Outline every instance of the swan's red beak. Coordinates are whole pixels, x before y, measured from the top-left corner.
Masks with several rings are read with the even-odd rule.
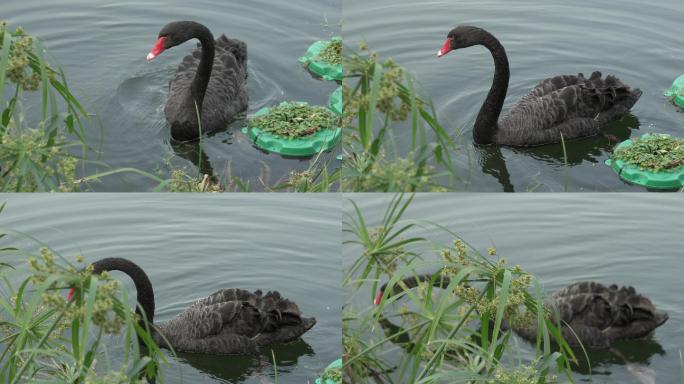
[[[76,291],[76,288],[71,288],[68,293],[66,299],[68,303],[72,298],[74,295]]]
[[[452,38],[450,37],[445,40],[445,41],[443,45],[440,49],[437,54],[438,58],[444,55],[453,50],[452,45]]]
[[[147,61],[150,61],[156,57],[160,54],[165,50],[164,45],[165,45],[166,37],[160,37],[155,44],[148,55],[147,56]]]
[[[379,292],[375,299],[374,300],[374,304],[375,306],[379,305],[381,301],[384,294],[384,292],[383,291],[379,291]]]

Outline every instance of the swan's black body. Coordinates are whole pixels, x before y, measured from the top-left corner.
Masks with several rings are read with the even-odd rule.
[[[173,349],[180,352],[229,355],[257,354],[261,347],[294,341],[316,324],[315,318],[304,318],[296,304],[282,297],[275,290],[264,295],[261,291],[251,292],[239,289],[224,289],[214,293],[206,298],[198,300],[184,311],[169,321],[153,325],[153,338],[160,347]],[[131,277],[137,290],[137,299],[149,324],[153,323],[155,305],[152,284],[143,270],[131,261],[120,258],[106,258],[93,263],[95,275],[105,271],[121,271]]]
[[[441,56],[452,50],[478,45],[482,45],[490,51],[494,59],[495,71],[492,86],[478,115],[473,130],[474,141],[478,144],[489,144],[519,147],[536,146],[560,142],[562,137],[566,140],[598,135],[603,127],[612,121],[620,118],[637,102],[642,92],[638,89],[632,89],[617,78],[610,75],[603,79],[600,72],[595,72],[587,79],[582,74],[557,76],[544,80],[535,87],[505,114],[500,117],[508,88],[510,74],[508,59],[504,48],[494,36],[480,28],[468,26],[460,26],[449,32],[445,44],[438,54]]]
[[[164,110],[167,121],[171,124],[171,134],[173,139],[179,141],[195,140],[199,137],[200,129],[197,119],[197,110],[200,111],[202,133],[210,132],[225,127],[236,115],[247,107],[248,97],[246,88],[247,68],[247,50],[245,42],[235,39],[230,39],[223,35],[215,40],[209,29],[198,23],[190,21],[180,21],[167,24],[159,33],[159,39],[164,39],[162,49],[147,57],[151,59],[162,51],[194,38],[199,40],[199,47],[183,59],[169,85],[169,94]]]
[[[582,282],[572,284],[555,292],[547,299],[545,304],[553,313],[556,308],[560,316],[562,335],[569,345],[578,346],[578,340],[586,347],[608,348],[615,341],[642,338],[648,335],[668,319],[667,313],[657,310],[649,299],[637,293],[633,287],[606,286],[595,282]],[[449,277],[439,273],[413,276],[401,280],[408,290],[416,287],[422,282],[431,282],[435,287],[446,288],[450,283]],[[535,324],[529,327],[513,327],[513,331],[526,340],[534,342],[537,336],[537,328]],[[398,283],[391,288],[394,295],[403,292],[403,287]],[[388,284],[383,284],[377,297],[381,298]],[[507,329],[508,325],[505,320],[502,328]]]

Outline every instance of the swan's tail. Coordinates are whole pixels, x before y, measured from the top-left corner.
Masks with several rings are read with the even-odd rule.
[[[609,111],[614,109],[621,114],[631,109],[641,96],[642,92],[639,88],[632,88],[625,84],[618,78],[610,74],[603,79],[600,71],[594,71],[589,79],[584,78],[582,73],[578,74],[579,82],[584,91],[585,96],[589,98],[591,102],[600,106],[600,111]]]

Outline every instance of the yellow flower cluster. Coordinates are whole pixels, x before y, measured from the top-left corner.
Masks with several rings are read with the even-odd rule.
[[[359,75],[367,77],[371,81],[376,76],[380,76],[376,108],[393,121],[402,121],[406,120],[411,109],[410,101],[402,97],[402,85],[405,81],[406,75],[405,69],[394,62],[392,57],[378,64],[378,56],[376,52],[371,52],[367,60],[356,58],[347,59],[344,66],[350,76],[355,76]],[[356,116],[361,106],[368,108],[370,100],[370,92],[352,95],[353,90],[344,82],[343,87],[343,99],[345,103],[345,114]],[[421,101],[416,100],[419,106]]]
[[[51,277],[62,274],[62,278],[55,281],[42,296],[43,305],[64,314],[65,324],[70,323],[73,319],[82,318],[86,315],[85,305],[77,300],[70,305],[60,290],[59,281],[68,283],[75,287],[84,287],[92,274],[93,270],[92,264],[77,272],[73,267],[61,268],[55,262],[55,255],[48,247],[40,247],[40,258],[33,256],[28,258],[28,263],[33,272],[30,279],[33,284],[41,284]],[[124,326],[124,318],[113,310],[115,300],[121,289],[120,282],[112,278],[104,271],[98,278],[101,282],[97,287],[95,299],[92,309],[91,319],[94,324],[102,328],[105,333],[118,334]],[[82,263],[83,257],[79,254],[75,259]]]
[[[12,158],[17,154],[23,154],[31,157],[31,163],[36,167],[41,169],[42,174],[49,178],[60,177],[60,183],[57,190],[61,192],[66,192],[75,190],[77,186],[75,181],[76,177],[76,167],[78,159],[67,152],[61,144],[64,142],[64,138],[61,134],[56,137],[50,137],[51,132],[45,129],[43,123],[40,123],[38,128],[29,128],[18,131],[14,134],[8,134],[2,135],[2,145],[0,145],[0,158]],[[8,168],[3,166],[4,169]]]

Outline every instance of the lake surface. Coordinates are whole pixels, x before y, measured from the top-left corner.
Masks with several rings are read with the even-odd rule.
[[[166,176],[170,167],[186,167],[190,174],[201,164],[201,171],[225,178],[229,166],[230,174],[251,181],[253,189],[263,189],[260,177],[268,186],[287,179],[291,170],[308,168],[309,160],[287,159],[275,154],[266,154],[253,147],[240,131],[245,119],[235,121],[226,130],[203,137],[202,153],[197,145],[170,145],[169,126],[162,112],[168,90],[168,84],[182,58],[194,49],[195,43],[190,41],[168,51],[150,63],[144,59],[156,40],[159,30],[168,22],[178,20],[194,20],[206,25],[217,38],[222,33],[246,42],[248,46],[249,90],[249,115],[263,107],[288,100],[298,100],[325,105],[338,84],[313,78],[297,61],[311,43],[340,34],[341,0],[296,0],[284,2],[271,0],[235,1],[204,0],[191,2],[175,0],[169,1],[39,0],[3,1],[2,18],[8,20],[11,27],[21,25],[31,34],[39,37],[64,69],[70,86],[89,111],[96,112],[103,131],[100,138],[99,127],[95,122],[91,125],[88,140],[93,147],[101,149],[101,160],[114,168],[133,167],[153,173],[160,172]],[[116,191],[147,191],[156,185],[151,180],[132,174],[105,178],[103,184],[93,186],[95,190]],[[96,167],[90,167],[86,173],[93,174]]]
[[[340,198],[333,195],[317,195],[304,198],[292,195],[244,195],[218,196],[141,194],[37,195],[3,195],[0,201],[7,201],[7,206],[0,216],[1,226],[33,236],[66,256],[84,255],[87,262],[114,256],[127,258],[137,263],[147,272],[154,286],[156,297],[156,321],[169,320],[196,300],[223,288],[277,290],[284,296],[296,302],[304,314],[317,318],[317,324],[298,341],[273,348],[277,365],[277,381],[275,377],[271,349],[264,349],[259,357],[220,357],[186,354],[170,359],[171,366],[164,371],[168,383],[312,383],[329,363],[341,356],[341,325],[340,314],[342,302],[340,260]],[[21,239],[14,243],[26,250],[36,250],[35,243]],[[124,274],[113,273],[120,277],[134,293],[131,281]],[[117,356],[121,349],[109,349],[110,356]],[[14,263],[20,260],[1,260]]]
[[[647,339],[617,344],[616,348],[634,367],[654,370],[658,383],[675,383],[682,379],[679,352],[684,344],[684,308],[681,304],[681,283],[680,272],[684,266],[682,258],[684,239],[678,235],[684,215],[683,198],[679,195],[619,194],[569,195],[553,194],[531,195],[473,194],[455,195],[419,194],[404,215],[404,219],[425,220],[446,226],[485,255],[487,247],[496,246],[498,254],[506,258],[509,265],[517,264],[537,277],[549,293],[574,282],[592,280],[608,284],[631,285],[651,299],[658,309],[668,312],[669,320]],[[576,382],[609,383],[640,383],[627,369],[624,360],[609,352],[594,351],[590,353],[593,375],[589,377],[586,368],[576,371]],[[391,196],[347,194],[360,208],[369,227],[379,225]],[[453,237],[426,224],[426,227],[401,235],[405,237],[424,236],[441,244],[452,244]],[[358,257],[358,249],[346,245],[343,249],[343,264],[348,265]],[[515,337],[523,351],[523,358],[533,359],[533,346]],[[345,201],[344,212],[353,212],[350,204]],[[425,253],[427,260],[434,252]],[[369,295],[357,295],[364,300]],[[359,303],[361,309],[369,304]]]
[[[644,92],[630,116],[610,127],[607,133],[624,141],[630,136],[629,127],[639,127],[631,136],[651,132],[666,133],[682,136],[684,117],[662,94],[683,71],[684,48],[681,43],[681,21],[684,16],[684,7],[680,0],[623,0],[617,7],[615,1],[565,0],[451,0],[418,2],[406,0],[344,0],[343,12],[345,44],[354,47],[363,39],[383,57],[393,57],[397,63],[406,66],[416,79],[422,92],[433,100],[443,125],[455,133],[460,131],[463,144],[457,154],[458,175],[465,180],[454,187],[476,191],[561,191],[566,189],[573,191],[642,191],[643,187],[631,186],[621,181],[603,163],[609,156],[612,145],[607,138],[593,138],[567,143],[568,168],[566,173],[561,145],[553,145],[530,149],[480,148],[472,146],[472,125],[491,85],[494,68],[491,54],[481,46],[455,51],[438,60],[436,54],[450,30],[459,25],[475,25],[486,29],[498,37],[506,49],[511,67],[511,79],[504,111],[543,79],[560,74],[574,74],[581,72],[588,76],[595,70],[616,75],[628,85],[639,88]],[[399,143],[409,145],[408,136]]]

